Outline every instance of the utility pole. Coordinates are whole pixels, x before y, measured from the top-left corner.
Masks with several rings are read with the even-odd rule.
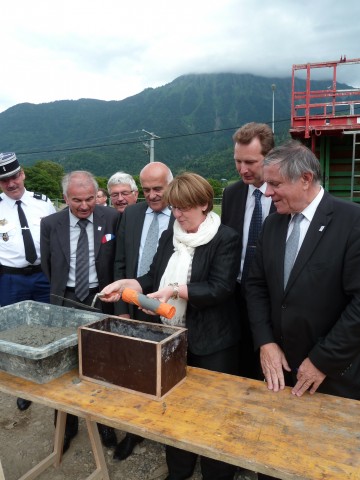
[[[273,134],[275,133],[274,130],[274,111],[275,113],[274,107],[274,103],[275,93],[276,85],[274,84],[271,85],[272,91],[272,130]]]
[[[144,129],[141,130],[149,135],[150,135],[150,163],[154,162],[155,158],[154,140],[157,138],[161,138],[160,137],[151,132],[149,132]],[[148,144],[145,145],[148,146]]]

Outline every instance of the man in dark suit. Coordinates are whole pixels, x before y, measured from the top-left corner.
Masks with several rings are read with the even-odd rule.
[[[130,205],[124,210],[117,234],[114,276],[114,280],[125,278],[134,278],[146,272],[141,272],[141,260],[143,255],[147,234],[154,215],[158,214],[159,225],[158,238],[159,239],[163,231],[173,224],[174,220],[170,210],[163,200],[163,195],[168,185],[173,177],[169,168],[164,164],[160,162],[154,162],[146,165],[140,172],[140,180],[145,198],[145,202],[138,203],[135,205]],[[150,321],[154,322],[154,317],[150,317],[135,307],[121,301],[115,304],[115,314],[143,321]]]
[[[51,288],[50,299],[52,304],[68,306],[73,306],[69,301],[68,305],[64,299],[74,300],[85,305],[90,305],[96,293],[113,280],[113,268],[115,253],[115,234],[120,215],[115,209],[103,207],[96,205],[96,196],[98,188],[97,182],[90,173],[83,171],[75,171],[62,178],[63,194],[68,207],[61,211],[42,219],[40,236],[41,262],[42,268],[50,283]],[[68,449],[71,440],[78,432],[78,418],[68,414],[67,419],[64,442],[64,452]],[[100,434],[104,445],[109,447],[116,446],[117,442],[114,430],[102,425],[98,425]],[[77,276],[82,268],[77,261],[81,255],[79,252],[86,253],[85,261],[86,265],[85,283]],[[112,314],[113,310],[106,307],[102,311]],[[79,244],[81,235],[85,242],[85,247]],[[85,289],[79,292],[79,285]]]
[[[319,161],[308,148],[296,141],[291,141],[273,150],[265,159],[264,177],[267,182],[266,196],[271,196],[278,211],[266,220],[247,284],[248,309],[256,347],[260,349],[261,364],[269,390],[277,391],[283,389],[285,384],[292,386],[292,394],[300,396],[309,390],[312,395],[316,391],[360,400],[360,394],[360,209],[358,205],[330,196],[320,185],[321,175]]]
[[[122,172],[117,172],[111,176],[108,181],[107,186],[112,206],[120,213],[122,214],[129,205],[136,204],[138,196],[138,188],[136,183],[132,176],[126,173]]]
[[[146,165],[140,172],[140,181],[146,201],[133,205],[127,206],[123,214],[117,234],[114,276],[114,280],[126,278],[134,278],[146,272],[151,263],[153,254],[147,255],[147,262],[144,262],[147,248],[146,238],[153,220],[157,216],[158,224],[157,241],[168,226],[173,224],[174,220],[170,210],[164,201],[163,196],[166,189],[173,177],[169,168],[161,162],[153,162]],[[145,321],[156,321],[154,316],[150,317],[136,307],[119,300],[115,305],[115,314],[124,317]],[[139,436],[128,433],[118,445],[113,457],[120,460],[126,459],[132,452],[135,446],[144,439]]]
[[[108,205],[108,195],[109,197],[107,190],[103,188],[99,188],[97,194],[96,203],[97,205],[106,206]]]
[[[256,203],[254,196],[256,191],[260,189],[261,207],[260,217],[263,222],[269,213],[275,210],[270,198],[266,198],[264,194],[266,187],[263,177],[263,161],[265,156],[274,146],[274,140],[272,131],[269,125],[251,122],[245,125],[237,130],[233,136],[235,166],[242,179],[225,188],[223,195],[221,219],[222,223],[233,228],[240,234],[241,242],[241,261],[239,267],[239,273],[237,281],[236,297],[239,304],[241,328],[239,371],[240,375],[250,378],[259,378],[260,372],[258,355],[254,350],[253,340],[248,319],[244,286],[247,274],[251,263],[251,259],[256,242],[256,238],[252,239],[253,245],[248,244],[249,230]],[[250,254],[246,255],[248,250]]]

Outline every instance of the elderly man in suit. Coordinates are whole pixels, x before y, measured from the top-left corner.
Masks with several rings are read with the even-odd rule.
[[[168,206],[164,203],[163,196],[166,189],[173,177],[169,168],[161,162],[153,162],[146,165],[140,172],[140,182],[144,193],[145,201],[127,207],[123,214],[117,234],[115,263],[114,280],[125,278],[134,278],[147,272],[156,249],[152,253],[145,263],[146,245],[146,238],[151,224],[154,218],[158,217],[158,228],[157,239],[159,239],[163,231],[173,224],[174,219]],[[154,317],[150,317],[135,307],[121,301],[115,304],[115,314],[143,321],[154,321]]]
[[[129,205],[136,204],[138,196],[138,188],[136,183],[132,176],[126,173],[122,172],[117,172],[109,178],[107,185],[109,195],[113,206],[118,212],[122,214]]]
[[[241,260],[237,282],[236,295],[239,305],[241,327],[242,331],[239,347],[239,374],[249,378],[259,378],[260,372],[258,355],[255,351],[248,318],[244,286],[246,279],[255,250],[256,241],[260,231],[262,223],[269,213],[276,210],[270,199],[265,196],[266,185],[263,176],[263,161],[265,156],[274,146],[274,139],[272,129],[266,124],[252,122],[244,125],[233,134],[235,167],[242,179],[225,188],[223,193],[221,222],[235,229],[240,235]]]
[[[96,204],[96,196],[98,189],[97,182],[89,172],[83,171],[75,171],[65,175],[62,182],[64,198],[68,207],[43,219],[41,223],[40,243],[42,268],[50,283],[50,299],[52,304],[68,306],[73,305],[65,299],[73,300],[84,305],[90,305],[96,293],[113,280],[113,267],[115,255],[115,234],[120,215],[115,209],[105,208]],[[78,433],[78,418],[68,414],[64,442],[64,451],[68,450],[72,438]],[[103,444],[109,447],[116,446],[117,442],[114,430],[102,425],[98,425]],[[112,315],[113,310],[106,307],[102,310]]]
[[[160,236],[175,221],[163,197],[166,189],[173,177],[169,168],[161,162],[153,162],[146,165],[140,172],[140,181],[146,201],[127,206],[123,214],[117,234],[114,280],[137,277],[147,272],[154,256]],[[120,460],[126,459],[132,452],[135,446],[144,439],[139,436],[127,433],[125,437],[118,445],[113,457]],[[115,305],[115,314],[134,319],[155,322],[155,317],[150,317],[135,307],[120,300]],[[158,223],[155,238],[155,245],[149,245],[147,238],[153,229],[154,222]]]
[[[312,394],[319,392],[360,400],[360,209],[358,205],[331,196],[320,185],[321,175],[319,162],[313,153],[305,146],[295,141],[290,142],[274,149],[266,156],[264,163],[264,177],[267,183],[266,195],[272,198],[278,211],[265,221],[247,284],[247,296],[249,315],[256,348],[260,349],[261,365],[269,390],[276,392],[288,385],[296,397],[308,392]],[[259,475],[261,479],[270,477]]]

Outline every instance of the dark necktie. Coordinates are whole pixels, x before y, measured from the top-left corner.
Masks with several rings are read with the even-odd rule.
[[[75,293],[79,300],[82,301],[89,295],[89,245],[86,227],[90,220],[85,219],[81,219],[77,222],[81,230],[78,240],[76,254],[76,269],[75,274],[76,278],[75,289]]]
[[[34,243],[28,224],[25,214],[21,206],[22,201],[17,199],[16,203],[18,208],[18,214],[21,227],[24,245],[25,251],[25,257],[28,262],[32,264],[36,261],[37,255]]]
[[[302,213],[294,215],[292,220],[293,228],[287,240],[286,244],[284,262],[284,288],[286,287],[292,268],[296,258],[298,249],[300,234],[300,223],[304,217]]]
[[[157,248],[159,233],[159,227],[158,216],[160,212],[153,212],[153,219],[148,231],[143,250],[141,260],[139,271],[139,276],[143,275],[147,273],[152,262],[154,256],[156,252]]]
[[[255,205],[251,219],[249,230],[248,239],[245,257],[243,267],[241,279],[242,283],[246,281],[250,268],[251,263],[255,255],[257,242],[262,226],[262,208],[261,201],[262,193],[259,189],[255,189],[253,193],[255,200]]]

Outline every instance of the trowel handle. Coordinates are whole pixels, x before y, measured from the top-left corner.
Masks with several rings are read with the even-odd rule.
[[[159,300],[150,298],[143,294],[139,293],[132,289],[125,288],[122,294],[122,300],[128,303],[134,304],[140,307],[153,312],[166,318],[171,319],[174,315],[176,311],[175,306],[165,303],[161,303]]]

